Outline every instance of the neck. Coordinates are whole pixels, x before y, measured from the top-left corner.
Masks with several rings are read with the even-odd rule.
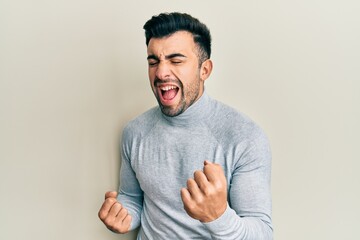
[[[210,105],[211,99],[205,92],[205,90],[200,97],[190,106],[182,113],[176,116],[172,117],[166,116],[164,113],[163,116],[170,124],[177,125],[187,125],[201,122],[201,120],[207,117],[210,112],[209,103]]]

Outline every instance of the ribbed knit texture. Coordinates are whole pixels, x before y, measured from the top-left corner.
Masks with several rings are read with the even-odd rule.
[[[152,108],[129,123],[123,131],[122,148],[122,162],[120,174],[120,184],[118,200],[127,208],[133,218],[131,229],[141,226],[138,236],[138,240],[154,239],[225,239],[229,240],[242,239],[263,240],[272,239],[270,177],[271,169],[271,156],[268,141],[264,133],[252,120],[233,109],[209,97],[205,92],[198,101],[191,106],[183,113],[175,117],[170,117],[163,115],[159,107]],[[204,159],[220,164],[223,168],[228,184],[228,208],[222,216],[210,223],[203,223],[190,217],[184,210],[180,194],[180,189],[186,186],[187,179],[193,177],[194,171],[203,169]]]

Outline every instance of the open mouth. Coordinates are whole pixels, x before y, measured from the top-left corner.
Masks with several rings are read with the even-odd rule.
[[[176,86],[172,85],[164,85],[166,86],[161,86],[159,87],[161,95],[162,100],[165,102],[171,101],[172,100],[176,97],[179,90],[180,89]]]

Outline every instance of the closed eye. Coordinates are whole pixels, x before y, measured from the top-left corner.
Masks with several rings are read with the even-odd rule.
[[[184,61],[178,60],[174,60],[176,59],[172,60],[171,59],[171,63],[175,64],[179,64],[183,62]]]
[[[148,61],[148,65],[150,66],[154,66],[158,64],[158,61]]]

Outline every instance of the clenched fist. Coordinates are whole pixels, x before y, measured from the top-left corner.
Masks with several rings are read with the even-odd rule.
[[[212,163],[208,161],[205,161],[203,171],[195,171],[193,180],[191,177],[187,182],[187,188],[181,188],[181,196],[186,212],[193,218],[201,221],[202,222],[209,222],[214,220],[221,216],[225,211],[227,207],[227,185],[225,176],[223,170],[219,164]]]
[[[129,231],[132,219],[127,210],[118,202],[116,198],[117,196],[117,192],[107,192],[105,195],[105,200],[100,209],[98,214],[99,218],[103,221],[107,228],[114,232],[119,233],[125,233]]]

